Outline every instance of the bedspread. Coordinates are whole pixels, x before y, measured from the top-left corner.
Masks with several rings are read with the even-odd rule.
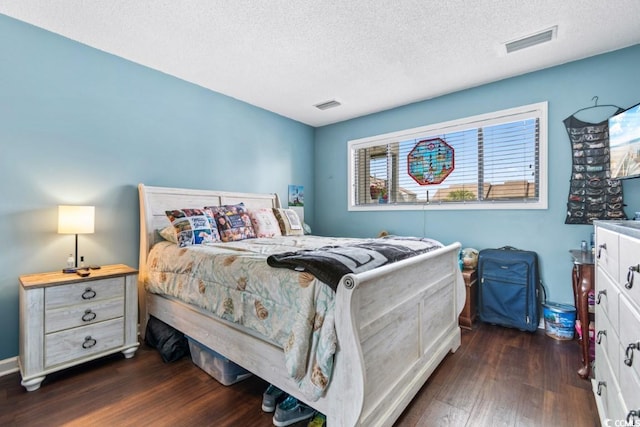
[[[314,401],[321,397],[330,381],[337,339],[334,324],[335,292],[310,273],[269,267],[265,259],[272,254],[361,242],[364,239],[329,238],[314,236],[288,236],[282,237],[244,240],[239,242],[217,243],[180,248],[169,242],[158,242],[151,250],[148,261],[149,273],[146,285],[147,290],[154,293],[168,295],[205,309],[222,318],[242,325],[260,334],[283,348],[286,367],[290,376],[295,378],[302,393],[309,399]]]

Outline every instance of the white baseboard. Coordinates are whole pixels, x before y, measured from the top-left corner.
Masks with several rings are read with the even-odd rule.
[[[0,377],[20,371],[19,370],[18,357],[12,357],[4,360],[0,360]]]

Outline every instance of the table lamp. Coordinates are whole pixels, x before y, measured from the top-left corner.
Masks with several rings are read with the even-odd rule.
[[[90,234],[94,233],[95,206],[76,206],[60,205],[58,208],[58,234],[75,234],[75,268],[68,268],[63,270],[64,272],[75,273],[78,267],[78,234]]]

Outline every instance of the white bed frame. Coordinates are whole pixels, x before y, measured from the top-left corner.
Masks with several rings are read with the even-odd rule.
[[[157,238],[157,231],[168,224],[164,211],[179,208],[190,208],[243,202],[248,208],[279,207],[278,195],[152,187],[140,184],[140,253],[139,270],[140,332],[144,334],[148,316],[152,315],[174,327],[325,414],[328,426],[391,426],[446,355],[460,347],[460,331],[457,321],[465,300],[464,286],[458,265],[459,242],[437,250],[359,274],[349,274],[343,277],[337,289],[335,315],[338,349],[335,356],[333,376],[324,396],[315,402],[308,401],[299,392],[296,384],[286,373],[282,349],[258,336],[245,331],[200,309],[170,298],[145,292],[144,285],[147,274],[147,254]]]

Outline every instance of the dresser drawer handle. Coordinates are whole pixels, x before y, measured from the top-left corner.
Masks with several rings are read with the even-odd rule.
[[[601,253],[602,249],[606,250],[606,243],[605,243],[598,245],[598,251],[597,258],[600,259],[601,257]]]
[[[96,296],[96,292],[90,288],[86,288],[82,295],[82,299],[86,300],[94,298]]]
[[[90,336],[85,337],[83,344],[82,343],[82,347],[85,349],[88,349],[96,345],[97,341]]]
[[[597,387],[597,395],[600,396],[601,396],[602,392],[602,387],[606,387],[606,385],[607,385],[605,381],[599,381]]]
[[[633,421],[634,423],[633,425],[636,425],[635,420],[636,422],[636,417],[639,417],[640,419],[640,409],[636,410],[630,410],[626,418],[627,425],[631,425],[630,423]]]
[[[602,336],[606,336],[607,335],[606,330],[601,330],[597,332],[597,336],[596,340],[597,344],[601,344]]]
[[[634,275],[634,273],[639,272],[640,272],[640,264],[635,266],[630,266],[628,270],[625,286],[626,289],[632,289],[633,285]]]
[[[624,361],[625,364],[630,367],[633,363],[633,350],[640,350],[640,342],[636,342],[638,343],[633,343],[629,344],[627,348],[625,353],[626,357]]]
[[[86,309],[82,317],[82,320],[86,322],[88,322],[94,320],[96,317],[97,316],[95,312],[91,312],[93,311],[90,309]]]
[[[606,295],[607,294],[606,289],[598,292],[596,303],[597,304],[599,305],[601,302],[601,298],[604,294],[605,297]]]

